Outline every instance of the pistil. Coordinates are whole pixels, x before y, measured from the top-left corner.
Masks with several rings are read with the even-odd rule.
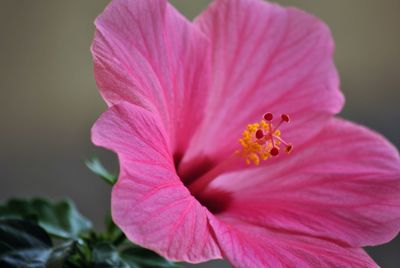
[[[294,147],[290,143],[286,142],[281,136],[280,126],[284,123],[289,123],[290,120],[288,115],[282,114],[278,123],[274,126],[272,122],[274,118],[273,113],[266,113],[261,121],[258,123],[249,124],[239,140],[242,148],[223,161],[188,185],[190,192],[195,196],[201,194],[208,185],[217,177],[228,170],[232,172],[232,169],[240,169],[245,166],[244,162],[239,158],[237,156],[244,158],[247,165],[253,164],[258,166],[262,160],[266,160],[271,157],[275,157],[279,155],[281,149],[280,148],[283,144],[286,153],[290,153]]]
[[[261,160],[266,160],[271,157],[279,155],[281,145],[285,145],[285,152],[290,153],[294,147],[290,143],[286,142],[281,136],[281,132],[279,129],[283,123],[289,123],[291,118],[286,114],[282,114],[280,117],[280,121],[274,126],[272,122],[275,116],[271,113],[266,113],[261,121],[258,123],[249,124],[244,132],[243,131],[242,137],[239,141],[243,148],[235,153],[243,158],[249,166],[252,163],[259,166]]]

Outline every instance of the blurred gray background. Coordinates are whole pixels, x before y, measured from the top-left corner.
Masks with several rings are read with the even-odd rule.
[[[76,201],[80,210],[94,221],[97,227],[101,229],[103,216],[109,208],[110,188],[88,171],[82,161],[94,154],[99,155],[111,169],[115,169],[116,163],[113,155],[91,145],[89,133],[92,124],[106,107],[99,95],[94,82],[89,48],[94,31],[93,22],[109,1],[102,0],[34,0],[0,0],[0,194],[0,202],[13,196],[24,197],[45,195],[57,200],[67,196]],[[335,59],[341,76],[342,87],[347,99],[347,104],[342,114],[346,118],[362,123],[382,133],[398,147],[400,146],[400,90],[400,0],[302,1],[279,0],[280,4],[297,6],[313,13],[323,19],[332,29],[337,47]],[[400,268],[400,238],[390,243],[368,251],[382,267]],[[171,2],[189,18],[196,16],[209,2],[204,0],[177,0]],[[230,267],[221,261],[194,267]]]

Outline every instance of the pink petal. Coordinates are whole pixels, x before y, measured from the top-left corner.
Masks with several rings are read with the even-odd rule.
[[[340,91],[337,73],[332,60],[333,44],[331,34],[326,25],[311,15],[293,8],[285,8],[258,0],[217,0],[194,21],[204,33],[211,38],[213,74],[207,116],[187,155],[187,162],[201,154],[217,159],[224,159],[237,148],[238,140],[247,124],[259,121],[265,112],[273,112],[277,117],[282,113],[290,114],[293,123],[283,127],[282,135],[297,146],[316,133],[331,115],[340,111],[343,104],[343,97]],[[300,128],[303,135],[297,134]]]
[[[367,268],[378,267],[368,255],[361,249],[345,248],[326,241],[288,234],[282,234],[272,233],[260,228],[227,219],[228,224],[214,219],[210,222],[216,231],[216,236],[224,255],[231,263],[234,267],[243,268],[263,267],[268,268],[284,268],[288,267],[315,268],[342,268],[346,267],[359,268]]]
[[[217,179],[210,187],[216,187],[222,191],[231,192],[232,200],[225,214],[261,226],[288,233],[307,235],[334,241],[340,244],[359,247],[384,243],[394,238],[400,230],[400,159],[397,150],[381,136],[363,127],[341,120],[333,120],[326,128],[308,143],[294,151],[282,161],[271,163],[259,168],[228,174]]]
[[[141,106],[152,112],[157,112],[160,116],[168,133],[173,142],[173,150],[183,150],[190,138],[196,126],[202,118],[207,94],[209,70],[208,41],[203,34],[164,0],[148,0],[144,1],[124,0],[114,0],[96,20],[96,32],[92,47],[96,81],[106,102],[110,105],[123,101],[127,101]]]
[[[140,107],[125,103],[121,103],[112,107],[99,118],[92,129],[92,140],[95,144],[111,150],[117,153],[120,161],[120,175],[112,193],[112,214],[114,220],[132,242],[153,250],[170,259],[189,262],[200,262],[221,257],[219,249],[212,235],[208,222],[209,213],[189,192],[181,182],[175,171],[167,136],[164,130],[160,118]]]

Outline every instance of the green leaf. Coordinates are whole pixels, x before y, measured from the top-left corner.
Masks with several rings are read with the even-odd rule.
[[[77,239],[82,234],[92,228],[91,222],[80,214],[73,203],[68,200],[61,201],[53,204],[46,200],[39,198],[29,200],[17,199],[12,199],[0,206],[0,219],[14,218],[19,219],[27,219],[34,220],[51,235],[63,239]]]
[[[72,255],[75,252],[76,248],[76,242],[74,241],[69,241],[56,247],[52,249],[50,254],[48,257],[46,264],[46,268],[54,268],[63,267],[64,264],[68,257]]]
[[[116,175],[109,172],[102,164],[98,158],[94,157],[90,160],[86,160],[85,163],[88,168],[94,173],[111,185],[113,185],[115,184],[117,180],[117,176]]]
[[[118,250],[115,246],[107,242],[103,242],[96,245],[93,250],[93,261],[94,267],[109,268],[115,267],[122,268],[169,268],[178,267],[180,266],[176,263],[171,262],[165,259],[153,252],[149,250],[133,245],[129,247],[122,250]]]
[[[8,253],[3,256],[0,256],[0,267],[7,268],[21,267],[28,268],[41,268],[46,267],[46,261],[50,253],[49,249],[25,249],[20,250],[16,250]]]
[[[62,268],[66,259],[71,255],[74,249],[74,242],[69,242],[61,245],[55,248],[51,248],[52,244],[50,238],[45,231],[38,225],[31,221],[15,219],[2,219],[0,222],[0,241],[1,246],[0,257],[0,267],[8,268],[14,267],[37,268],[45,267],[48,268]]]
[[[180,265],[176,263],[169,261],[155,253],[147,249],[140,247],[130,247],[123,250],[120,254],[121,258],[125,260],[128,263],[135,263],[136,267],[145,268],[164,268],[179,267]]]
[[[115,224],[112,219],[110,214],[108,214],[105,219],[105,223],[106,231],[104,235],[106,240],[112,241],[115,247],[127,241],[126,237],[122,231]]]
[[[98,268],[138,268],[138,266],[131,265],[123,260],[120,255],[118,251],[112,244],[105,242],[97,244],[93,250],[93,267]]]
[[[52,243],[50,238],[46,232],[42,228],[36,224],[30,221],[26,221],[17,219],[2,219],[0,222],[0,255],[5,253],[16,248],[43,248],[45,249],[51,247]]]

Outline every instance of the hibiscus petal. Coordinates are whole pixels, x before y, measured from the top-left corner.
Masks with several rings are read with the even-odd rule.
[[[216,231],[216,235],[224,255],[231,263],[234,267],[243,268],[263,267],[268,268],[300,267],[303,268],[343,268],[347,267],[358,268],[374,268],[378,267],[373,261],[362,249],[346,248],[337,245],[326,241],[299,236],[283,234],[271,233],[261,228],[241,223],[228,219],[224,222],[215,219],[210,222]]]
[[[177,145],[172,144],[174,150],[183,150],[197,125],[202,119],[208,86],[209,66],[209,44],[203,33],[189,22],[164,0],[148,0],[144,1],[124,0],[114,0],[96,20],[96,32],[92,47],[96,82],[104,98],[110,106],[121,101],[127,101],[141,106],[153,112],[157,112],[162,119],[165,127],[172,139]]]
[[[174,260],[190,262],[200,262],[221,257],[219,249],[212,235],[208,221],[209,213],[206,208],[200,205],[181,182],[176,173],[171,155],[167,136],[163,128],[161,120],[155,115],[140,107],[125,102],[112,107],[99,118],[92,129],[92,140],[96,145],[104,147],[117,153],[120,161],[120,174],[117,184],[113,187],[112,198],[112,215],[115,222],[123,231],[131,241],[147,248],[151,249],[168,258]]]
[[[359,247],[384,243],[394,238],[400,229],[400,161],[398,151],[381,136],[363,127],[338,119],[333,121],[312,140],[281,161],[255,169],[228,174],[216,179],[210,187],[216,187],[226,192],[231,192],[232,200],[225,214],[242,219],[248,222],[280,231],[306,235],[332,240],[339,244]]]
[[[326,25],[311,15],[293,8],[285,8],[258,0],[216,0],[209,8],[196,19],[195,23],[211,40],[213,74],[206,119],[189,149],[187,158],[195,157],[201,154],[223,159],[237,148],[239,139],[247,124],[259,121],[265,112],[273,112],[277,117],[282,113],[290,114],[293,123],[282,127],[282,135],[297,146],[316,133],[331,115],[340,111],[344,100],[339,88],[338,76],[332,60],[333,43],[330,31]],[[302,135],[297,135],[298,129],[302,129]]]

